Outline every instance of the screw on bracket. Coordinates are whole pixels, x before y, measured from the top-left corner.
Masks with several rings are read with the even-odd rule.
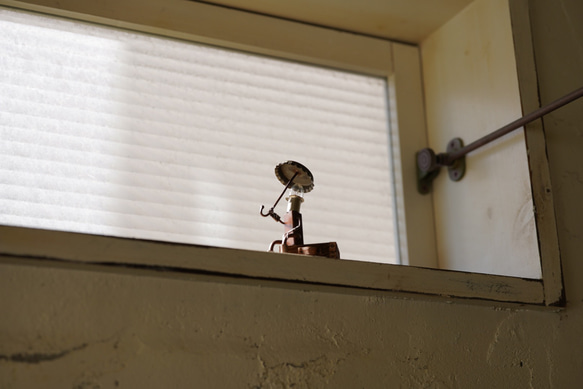
[[[449,178],[453,181],[458,181],[462,179],[465,173],[466,167],[465,156],[463,156],[455,160],[448,166],[448,170]],[[449,142],[446,150],[447,154],[450,154],[457,151],[462,149],[464,146],[463,142],[461,138],[454,138]]]

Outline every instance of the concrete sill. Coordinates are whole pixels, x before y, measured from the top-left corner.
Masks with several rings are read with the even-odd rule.
[[[355,288],[366,291],[384,291],[421,297],[440,297],[446,300],[458,299],[497,303],[510,303],[535,307],[561,304],[545,301],[543,280],[530,279],[424,268],[315,257],[179,244],[56,231],[4,226],[0,226],[0,261],[14,263],[30,260],[93,265],[144,268],[169,272],[186,272],[225,277],[233,277],[303,284],[304,288],[310,289],[310,285],[319,285]]]

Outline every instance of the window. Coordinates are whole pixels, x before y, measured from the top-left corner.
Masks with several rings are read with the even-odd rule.
[[[316,174],[316,191],[306,196],[303,228],[309,242],[338,241],[343,258],[398,264],[394,241],[394,224],[385,79],[372,77],[186,42],[4,9],[0,28],[6,32],[0,39],[8,59],[1,80],[6,102],[2,114],[2,192],[0,220],[1,224],[264,251],[281,233],[282,227],[258,216],[260,202],[272,202],[282,189],[272,173],[275,164],[289,159],[303,162]],[[283,216],[286,205],[281,201],[278,211]]]
[[[388,86],[395,171],[394,200],[401,212],[397,215],[397,227],[406,233],[398,234],[402,263],[436,268],[435,237],[433,227],[431,198],[416,195],[415,167],[408,157],[427,145],[424,129],[424,115],[419,52],[417,47],[320,28],[191,2],[176,2],[162,12],[157,0],[140,4],[140,12],[133,12],[131,3],[125,10],[116,8],[116,2],[90,7],[84,2],[77,2],[64,9],[49,9],[36,6],[33,1],[17,3],[22,7],[189,40],[199,41],[304,62],[383,77],[387,80]],[[50,256],[47,251],[53,252],[55,257],[99,263],[99,252],[79,254],[78,248],[90,243],[112,254],[108,261],[136,264],[160,264],[160,258],[165,258],[164,266],[222,274],[349,286],[364,288],[538,304],[553,304],[559,300],[560,286],[550,294],[542,281],[481,274],[469,274],[371,263],[295,257],[291,262],[287,256],[219,249],[210,250],[194,246],[171,246],[142,241],[120,240],[96,236],[87,236],[47,231],[2,227],[2,246],[7,253],[36,256]],[[47,247],[21,246],[19,242],[41,240],[49,242]],[[258,203],[270,203],[271,195]],[[311,199],[306,199],[306,210]]]

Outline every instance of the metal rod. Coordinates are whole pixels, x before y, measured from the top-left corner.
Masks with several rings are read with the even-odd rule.
[[[281,221],[281,217],[274,212],[274,210],[277,205],[285,193],[288,188],[290,187],[293,182],[297,175],[298,177],[299,172],[296,172],[288,182],[274,204],[267,213],[264,214],[263,211],[265,207],[264,205],[261,206],[260,211],[261,216],[265,217],[270,216],[275,220],[283,224],[286,224]]]
[[[505,126],[471,143],[457,151],[447,154],[447,159],[446,164],[450,165],[456,160],[464,156],[470,152],[491,142],[549,113],[583,96],[583,86],[574,91],[556,100]]]
[[[288,188],[290,187],[293,182],[293,181],[299,173],[300,172],[296,172],[288,182],[284,189],[281,193],[276,201],[273,206],[272,209],[274,209],[277,205],[285,193]]]

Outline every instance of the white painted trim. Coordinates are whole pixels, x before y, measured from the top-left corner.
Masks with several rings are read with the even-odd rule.
[[[437,251],[432,194],[422,195],[417,190],[417,172],[415,156],[418,151],[428,146],[426,127],[422,77],[419,48],[412,46],[394,43],[392,47],[393,53],[393,71],[388,80],[390,112],[390,123],[394,164],[396,171],[394,176],[400,181],[395,185],[396,191],[397,208],[400,212],[397,222],[399,231],[399,246],[401,250],[401,264],[407,265],[437,268]]]
[[[529,160],[530,180],[534,204],[541,264],[542,276],[544,284],[545,301],[547,305],[563,305],[565,299],[558,236],[553,197],[544,130],[543,121],[539,119],[525,126],[525,137]],[[527,114],[539,108],[540,104],[538,92],[538,84],[532,39],[528,0],[509,1],[513,28],[513,34],[519,84],[523,114]]]

